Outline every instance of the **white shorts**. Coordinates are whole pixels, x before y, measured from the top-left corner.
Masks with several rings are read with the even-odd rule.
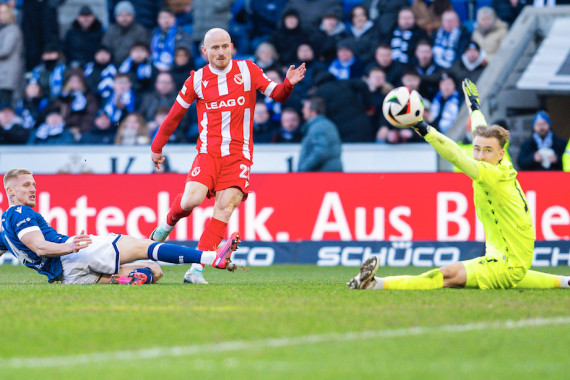
[[[111,234],[106,236],[101,236],[91,235],[92,243],[88,247],[81,249],[77,252],[61,256],[61,261],[63,269],[63,276],[62,283],[67,284],[89,284],[98,282],[102,274],[114,274],[118,272],[119,266],[119,252],[116,244],[122,235]]]

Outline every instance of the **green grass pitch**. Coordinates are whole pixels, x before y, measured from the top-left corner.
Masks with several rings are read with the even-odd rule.
[[[359,268],[302,266],[251,267],[249,272],[230,273],[212,269],[205,271],[210,286],[182,285],[181,280],[186,267],[167,266],[161,283],[150,286],[86,285],[80,286],[48,285],[43,277],[24,267],[0,265],[0,379],[281,379],[357,379],[368,378],[403,379],[563,379],[570,373],[570,290],[526,290],[488,291],[447,289],[436,291],[349,291],[345,284]],[[426,270],[419,268],[380,268],[379,274],[415,274]],[[549,273],[569,274],[570,267],[546,268]]]

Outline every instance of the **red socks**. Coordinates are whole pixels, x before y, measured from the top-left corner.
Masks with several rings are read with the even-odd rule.
[[[169,211],[167,215],[166,222],[168,225],[174,227],[178,220],[187,217],[191,214],[192,210],[188,211],[182,209],[180,205],[183,193],[179,193],[175,198]]]
[[[208,222],[203,232],[198,243],[198,250],[209,251],[216,250],[218,246],[222,240],[225,234],[227,226],[227,223],[217,219],[213,218]]]

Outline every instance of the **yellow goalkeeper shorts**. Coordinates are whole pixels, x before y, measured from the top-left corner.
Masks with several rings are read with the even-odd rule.
[[[494,289],[505,289],[512,288],[525,277],[527,269],[524,267],[509,267],[508,261],[489,257],[479,257],[471,260],[463,261],[467,274],[467,278],[465,288]]]

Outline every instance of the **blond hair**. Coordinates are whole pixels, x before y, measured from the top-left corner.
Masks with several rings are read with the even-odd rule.
[[[27,169],[20,168],[18,169],[12,169],[5,173],[3,180],[3,182],[5,189],[7,188],[10,181],[16,178],[21,175],[34,175],[31,171]]]
[[[498,141],[501,148],[504,148],[505,144],[509,141],[510,137],[510,132],[504,128],[498,125],[493,125],[489,127],[484,126],[480,126],[476,127],[472,134],[473,137],[480,136],[486,138],[496,138]]]

